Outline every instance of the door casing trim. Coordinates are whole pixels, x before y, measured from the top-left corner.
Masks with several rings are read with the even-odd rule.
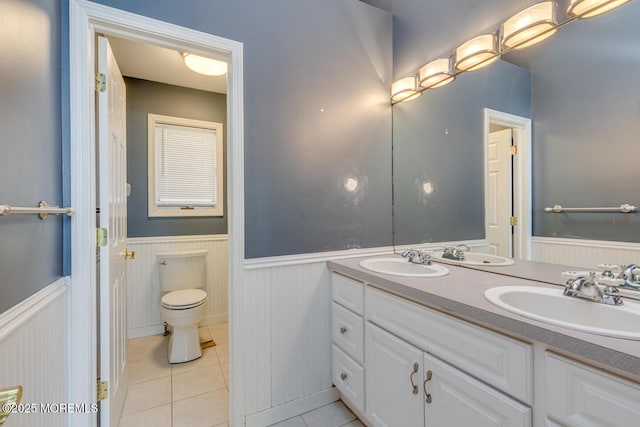
[[[242,354],[242,327],[238,284],[244,270],[244,166],[243,45],[239,42],[83,0],[69,0],[69,78],[70,126],[69,130],[71,202],[77,212],[71,220],[71,281],[67,328],[70,333],[68,367],[70,372],[68,386],[70,403],[96,403],[97,343],[96,289],[96,220],[95,216],[96,200],[95,135],[94,46],[95,34],[100,32],[124,38],[151,43],[175,50],[192,52],[222,58],[229,62],[227,105],[227,183],[228,193],[229,261],[230,393],[230,425],[244,426],[243,374],[236,356]],[[69,426],[97,426],[97,414],[78,414],[69,418]]]

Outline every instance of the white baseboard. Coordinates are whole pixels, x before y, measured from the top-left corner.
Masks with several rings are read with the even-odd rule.
[[[339,392],[333,387],[328,389],[304,398],[299,399],[246,417],[246,427],[265,427],[302,414],[321,407],[340,399]]]

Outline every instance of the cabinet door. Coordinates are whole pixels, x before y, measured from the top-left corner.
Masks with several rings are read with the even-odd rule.
[[[636,427],[640,425],[640,386],[571,360],[549,353],[545,357],[545,403],[548,426],[554,421],[563,426],[618,427]]]
[[[530,427],[532,420],[530,408],[523,405],[429,354],[424,354],[424,365],[425,377],[422,385],[425,398],[425,427],[458,427],[462,426],[489,427],[507,426],[512,427]]]
[[[365,330],[366,367],[365,372],[365,390],[366,402],[365,406],[367,417],[373,427],[424,427],[424,412],[421,382],[423,377],[422,362],[423,352],[396,337],[371,324],[367,323]]]

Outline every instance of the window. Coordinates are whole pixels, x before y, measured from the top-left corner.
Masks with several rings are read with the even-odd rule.
[[[195,120],[152,114],[148,114],[148,153],[149,159],[148,184],[148,212],[150,217],[181,216],[223,216],[223,125],[219,123]]]

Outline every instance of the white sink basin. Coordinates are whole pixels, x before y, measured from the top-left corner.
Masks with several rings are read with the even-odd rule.
[[[427,265],[412,263],[405,259],[401,258],[373,258],[364,260],[359,263],[364,268],[375,272],[399,276],[416,277],[438,277],[447,275],[449,271],[446,267],[436,264]]]
[[[528,286],[505,286],[492,288],[485,291],[484,295],[487,300],[495,305],[517,314],[536,320],[572,329],[595,334],[634,340],[640,340],[640,303],[625,300],[623,305],[614,306],[593,302],[572,297],[564,296],[562,288],[547,288]]]
[[[492,266],[506,266],[514,264],[514,260],[509,258],[501,257],[503,256],[471,252],[464,252],[465,260],[455,260],[442,257],[442,252],[434,252],[429,255],[435,260],[440,260],[451,263],[462,265]]]

